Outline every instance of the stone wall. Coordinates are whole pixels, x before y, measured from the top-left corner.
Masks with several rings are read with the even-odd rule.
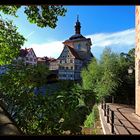
[[[135,106],[136,114],[140,116],[140,6],[136,6],[135,13],[136,11],[135,15],[136,19],[135,17],[135,23],[136,27],[135,32],[136,30],[136,42],[135,57],[135,72],[136,86],[135,101]]]

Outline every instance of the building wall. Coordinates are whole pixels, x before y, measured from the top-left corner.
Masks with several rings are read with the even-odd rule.
[[[62,80],[75,80],[74,77],[75,73],[74,75],[74,70],[60,70],[59,68],[59,74],[58,75],[59,77],[58,78]]]
[[[59,66],[58,65],[58,61],[56,60],[52,62],[50,62],[49,69],[50,70],[58,70]]]
[[[136,42],[135,57],[135,73],[136,87],[135,102],[135,108],[136,114],[140,116],[140,6],[136,6],[136,14],[135,12],[136,16],[136,22],[135,20],[136,29]]]
[[[76,60],[72,54],[71,54],[70,50],[66,47],[65,47],[62,53],[58,59],[59,70],[58,73],[58,78],[62,80],[77,80],[81,79],[80,75],[81,67],[82,69],[82,64],[83,64],[81,60],[77,59]]]
[[[33,51],[30,51],[25,58],[26,60],[25,59],[26,63],[26,64],[37,65],[37,58],[34,54]]]
[[[32,49],[31,49],[26,56],[22,57],[24,56],[21,57],[20,55],[19,57],[14,59],[14,61],[18,62],[22,61],[26,66],[28,64],[33,65],[37,65],[37,58],[35,54]]]
[[[75,51],[79,54],[80,58],[85,59],[88,57],[90,51],[91,41],[90,39],[83,39],[85,40],[81,39],[82,40],[78,39],[80,40],[72,40],[68,42],[63,42],[64,45],[67,45],[75,49]]]
[[[83,64],[82,61],[81,61],[77,59],[73,59],[73,62],[72,63],[68,62],[70,63],[64,63],[59,66],[59,79],[66,80],[77,80],[81,79],[80,72],[81,72],[82,64]]]

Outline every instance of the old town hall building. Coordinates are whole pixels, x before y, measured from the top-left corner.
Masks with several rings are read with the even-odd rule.
[[[56,62],[58,66],[58,78],[61,80],[79,80],[81,79],[80,74],[81,70],[93,57],[93,56],[91,52],[91,44],[92,46],[91,39],[89,38],[87,38],[82,35],[80,31],[81,27],[78,17],[77,18],[77,19],[75,27],[75,34],[71,36],[68,40],[66,40],[63,42],[64,46],[62,53],[61,53]]]

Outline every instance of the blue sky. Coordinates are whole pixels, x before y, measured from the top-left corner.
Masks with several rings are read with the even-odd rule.
[[[99,58],[102,52],[105,47],[109,47],[113,50],[111,51],[120,52],[129,52],[127,51],[135,46],[135,6],[63,6],[67,8],[67,12],[65,17],[59,17],[58,19],[57,26],[54,30],[48,27],[44,28],[40,28],[35,25],[28,22],[26,18],[26,16],[23,12],[24,7],[19,10],[17,14],[20,17],[16,18],[9,16],[4,16],[13,20],[15,24],[18,28],[18,30],[23,36],[29,40],[24,44],[23,48],[28,48],[32,47],[34,50],[37,56],[42,57],[44,56],[53,57],[57,58],[60,54],[63,48],[63,46],[62,42],[67,39],[74,34],[74,28],[77,16],[77,14],[79,15],[79,19],[81,23],[81,34],[85,36],[86,37],[90,37],[92,41],[92,45],[91,50],[93,54],[96,58]]]

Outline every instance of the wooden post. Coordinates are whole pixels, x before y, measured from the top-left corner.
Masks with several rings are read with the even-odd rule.
[[[109,123],[109,105],[107,105],[107,123]]]
[[[104,105],[104,116],[106,116],[106,102]]]
[[[101,107],[103,110],[103,99],[101,102]]]
[[[112,96],[112,103],[114,103],[114,96]]]
[[[114,134],[114,111],[111,110],[111,133]]]

